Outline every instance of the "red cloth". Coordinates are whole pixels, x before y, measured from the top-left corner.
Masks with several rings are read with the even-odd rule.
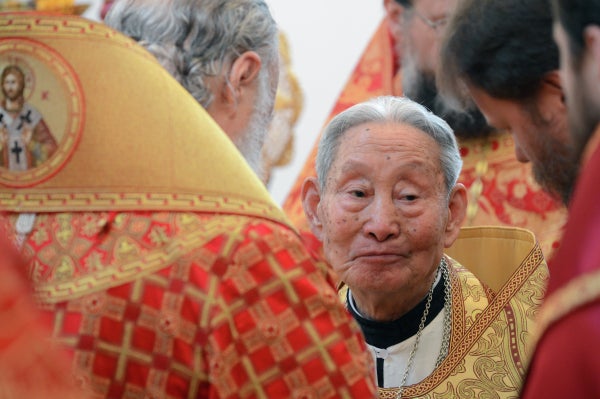
[[[600,301],[596,301],[576,310],[564,317],[547,331],[536,349],[533,362],[529,370],[522,395],[522,399],[529,399],[600,398],[600,354],[598,350],[598,341],[600,337]]]
[[[0,230],[0,295],[0,398],[5,399],[38,398],[58,399],[71,398],[83,398],[81,392],[76,391],[70,375],[67,356],[49,343],[50,332],[46,325],[42,324],[32,298],[32,292],[26,277],[24,264],[11,245],[4,240],[5,234],[4,230]]]
[[[537,346],[523,392],[522,399],[581,398],[600,398],[600,354],[598,343],[600,336],[600,292],[596,293],[595,299],[582,305],[569,306],[569,302],[577,303],[582,291],[576,289],[561,297],[560,304],[573,309],[552,323],[546,329]],[[542,307],[542,312],[552,298],[559,294],[571,283],[582,276],[591,276],[600,271],[600,207],[598,201],[600,197],[600,146],[584,167],[577,183],[563,240],[560,248],[550,266],[550,279],[545,303]],[[547,313],[555,313],[554,309],[550,309]]]
[[[32,273],[39,295],[45,298],[46,315],[59,341],[72,348],[79,379],[100,398],[132,398],[140,394],[158,398],[343,398],[369,398],[375,395],[371,361],[360,332],[339,300],[323,263],[315,260],[302,245],[299,237],[290,228],[275,222],[248,216],[201,213],[153,212],[96,212],[82,213],[37,214],[35,227],[24,246],[31,257]]]

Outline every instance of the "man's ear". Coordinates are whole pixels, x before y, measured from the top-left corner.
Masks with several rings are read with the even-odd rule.
[[[565,135],[567,131],[566,126],[567,105],[566,105],[565,96],[560,75],[558,70],[553,70],[543,75],[542,83],[537,95],[536,100],[537,104],[536,107],[543,121],[554,124],[563,124],[565,127]]]
[[[543,83],[548,86],[546,88],[552,93],[560,98],[562,104],[566,106],[565,101],[564,88],[563,90],[562,81],[558,70],[553,70],[544,74]],[[566,107],[565,110],[566,113]]]
[[[404,7],[394,0],[384,0],[383,4],[386,12],[386,15],[390,22],[395,23],[399,23],[401,19],[402,15],[404,11]]]
[[[224,92],[224,97],[227,103],[231,105],[237,105],[245,90],[247,90],[254,84],[262,66],[262,62],[260,57],[255,51],[246,51],[233,61],[231,68],[228,75],[228,81],[223,88]]]
[[[466,214],[467,202],[467,191],[464,185],[459,182],[450,193],[448,206],[449,210],[448,219],[446,226],[444,245],[447,248],[451,246],[457,238]]]
[[[318,210],[321,199],[321,195],[318,183],[316,177],[309,177],[303,182],[301,193],[301,199],[304,212],[312,232],[316,236],[319,241],[323,242],[323,225]]]
[[[384,7],[389,28],[391,34],[399,41],[402,37],[402,15],[404,11],[404,7],[394,0],[384,0]]]

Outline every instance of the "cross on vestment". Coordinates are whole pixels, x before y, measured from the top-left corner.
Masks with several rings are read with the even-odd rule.
[[[23,152],[23,148],[18,145],[18,141],[16,140],[14,140],[14,145],[12,149],[11,150],[12,153],[15,154],[16,158],[16,163],[18,164],[22,163],[20,161],[20,153]]]
[[[31,117],[31,110],[32,109],[28,110],[26,115],[20,115],[20,123],[18,127],[17,126],[17,130],[21,130],[22,126],[23,128],[23,123],[26,122],[29,124],[33,123],[32,122]]]

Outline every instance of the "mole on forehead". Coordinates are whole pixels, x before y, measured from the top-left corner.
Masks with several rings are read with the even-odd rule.
[[[387,132],[392,131],[398,133],[399,135],[406,134],[415,133],[419,133],[424,135],[429,136],[426,132],[412,125],[411,124],[393,121],[374,121],[372,122],[366,122],[352,127],[346,130],[346,134],[353,132],[354,134],[363,133],[377,133],[386,131]]]
[[[412,153],[402,158],[389,156],[382,152],[382,156],[375,162],[361,158],[360,156],[356,157],[352,156],[345,159],[337,165],[334,165],[333,169],[338,171],[340,175],[356,173],[371,173],[368,171],[378,171],[383,165],[379,161],[386,161],[393,162],[393,168],[398,172],[404,171],[407,173],[420,171],[437,170],[436,166],[431,161],[431,157],[419,155]]]
[[[353,132],[346,140],[343,140],[339,148],[343,152],[351,153],[354,152],[362,152],[365,150],[373,150],[385,152],[393,152],[397,151],[418,153],[419,154],[428,153],[436,150],[436,144],[435,140],[425,133],[417,129],[411,129],[411,131],[399,131],[395,129],[384,131],[375,131],[366,127],[365,129]]]

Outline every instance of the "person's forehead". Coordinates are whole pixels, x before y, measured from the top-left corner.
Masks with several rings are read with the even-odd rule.
[[[385,154],[388,153],[401,152],[407,155],[415,155],[420,156],[430,152],[439,152],[439,145],[429,134],[407,123],[393,122],[367,122],[348,129],[341,138],[334,162],[340,164],[345,162],[348,155],[352,154],[360,158],[364,152]]]

